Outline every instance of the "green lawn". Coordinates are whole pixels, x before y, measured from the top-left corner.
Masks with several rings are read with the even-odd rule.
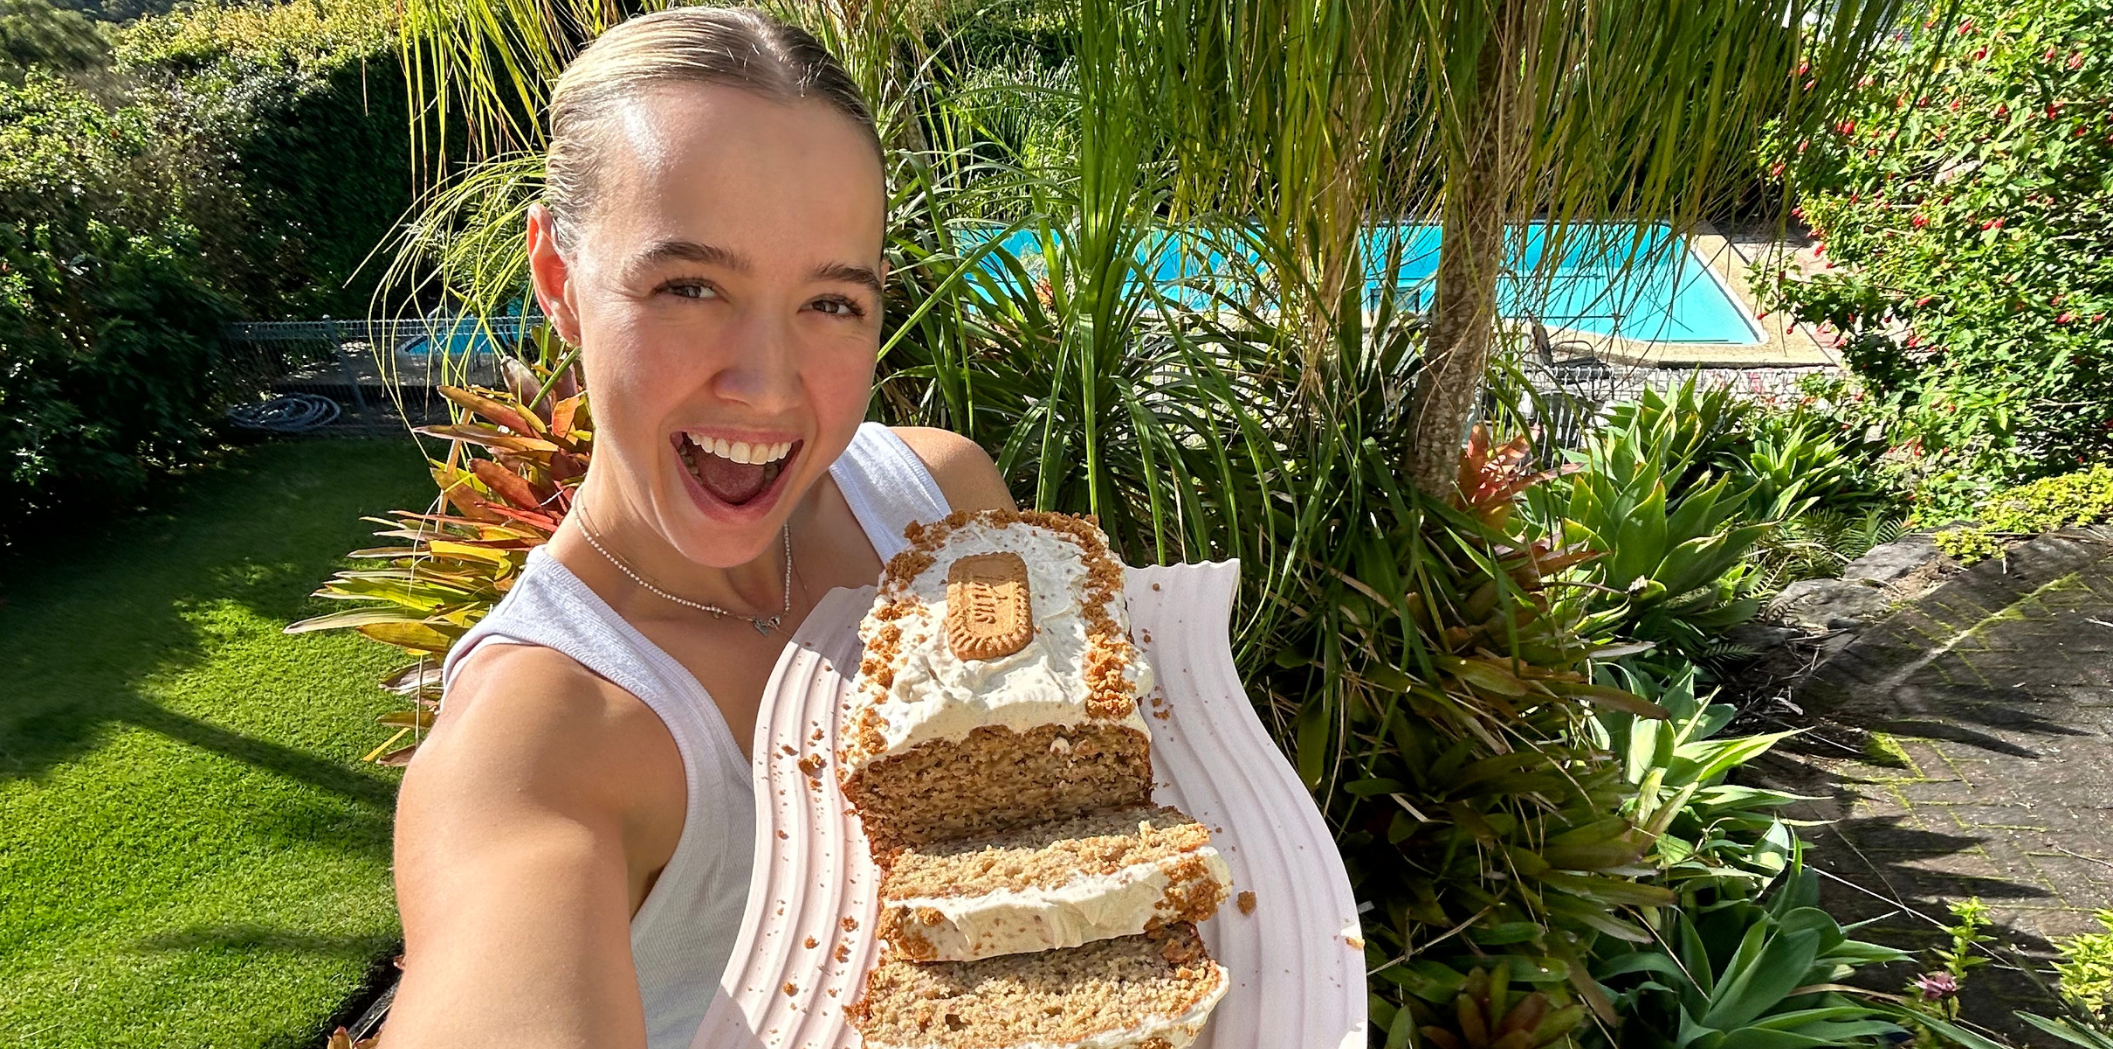
[[[361,752],[381,739],[370,717],[398,702],[374,686],[378,675],[401,661],[391,650],[349,634],[283,636],[282,626],[322,608],[307,596],[373,528],[358,517],[429,500],[432,486],[408,440],[283,442],[250,449],[165,491],[152,514],[113,525],[89,524],[0,563],[0,1040],[0,1047],[295,1047],[308,1044],[399,936],[388,873],[395,772],[359,764]]]

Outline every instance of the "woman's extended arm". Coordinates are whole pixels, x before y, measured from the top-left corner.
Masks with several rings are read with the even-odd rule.
[[[395,877],[407,944],[404,977],[382,1041],[387,1048],[503,1046],[515,1049],[592,1046],[643,1049],[647,1036],[629,938],[629,920],[646,887],[643,875],[664,863],[680,830],[684,789],[680,756],[661,722],[642,703],[549,649],[494,644],[474,654],[458,674],[445,714],[407,771],[398,804]]]

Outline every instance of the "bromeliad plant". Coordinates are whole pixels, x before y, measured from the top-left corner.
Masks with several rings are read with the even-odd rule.
[[[378,720],[398,732],[367,756],[387,764],[405,764],[415,750],[417,737],[431,725],[440,697],[439,659],[511,588],[532,549],[549,541],[571,506],[572,495],[592,456],[592,426],[585,398],[567,368],[555,372],[508,361],[509,391],[441,387],[441,392],[465,415],[461,421],[416,432],[450,442],[446,459],[430,461],[441,504],[433,512],[394,511],[391,517],[369,519],[385,527],[376,535],[408,544],[356,550],[349,557],[377,565],[338,572],[315,596],[362,603],[362,607],[300,621],[285,628],[287,633],[346,628],[403,650],[417,661],[385,677],[384,687],[412,701],[411,708],[382,715]],[[407,734],[415,740],[409,747],[393,748]]]
[[[1358,893],[1376,908],[1365,929],[1375,991],[1403,1030],[1416,1024],[1412,999],[1439,1006],[1454,1000],[1463,971],[1476,965],[1507,965],[1511,980],[1545,990],[1565,987],[1612,1024],[1614,1012],[1586,973],[1586,957],[1597,939],[1649,940],[1640,910],[1673,903],[1672,893],[1636,879],[1652,873],[1650,834],[1620,814],[1623,788],[1616,763],[1582,732],[1591,705],[1659,718],[1664,710],[1627,692],[1590,681],[1593,649],[1576,634],[1576,613],[1550,596],[1555,576],[1593,554],[1540,533],[1518,506],[1523,493],[1551,476],[1525,467],[1530,449],[1524,437],[1497,447],[1478,429],[1462,462],[1458,498],[1441,503],[1392,486],[1392,476],[1365,479],[1388,498],[1359,521],[1340,521],[1342,554],[1326,571],[1311,573],[1291,599],[1300,612],[1279,634],[1277,659],[1256,679],[1274,706],[1296,709],[1298,768],[1325,800]]]

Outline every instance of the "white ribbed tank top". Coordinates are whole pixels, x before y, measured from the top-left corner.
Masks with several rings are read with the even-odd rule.
[[[560,562],[540,548],[532,551],[514,587],[447,655],[443,670],[443,690],[461,660],[482,643],[542,645],[562,653],[641,700],[663,720],[681,753],[687,786],[687,811],[676,849],[629,926],[651,1049],[686,1049],[717,990],[741,926],[753,862],[755,807],[750,768],[715,704],[696,678],[622,618]],[[912,521],[935,521],[950,512],[947,501],[922,461],[888,427],[866,422],[830,472],[883,563],[904,548],[903,530]]]

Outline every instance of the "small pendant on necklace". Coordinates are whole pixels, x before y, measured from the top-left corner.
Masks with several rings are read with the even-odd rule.
[[[778,626],[782,616],[774,616],[767,619],[751,619],[752,624],[760,634],[767,637]]]

